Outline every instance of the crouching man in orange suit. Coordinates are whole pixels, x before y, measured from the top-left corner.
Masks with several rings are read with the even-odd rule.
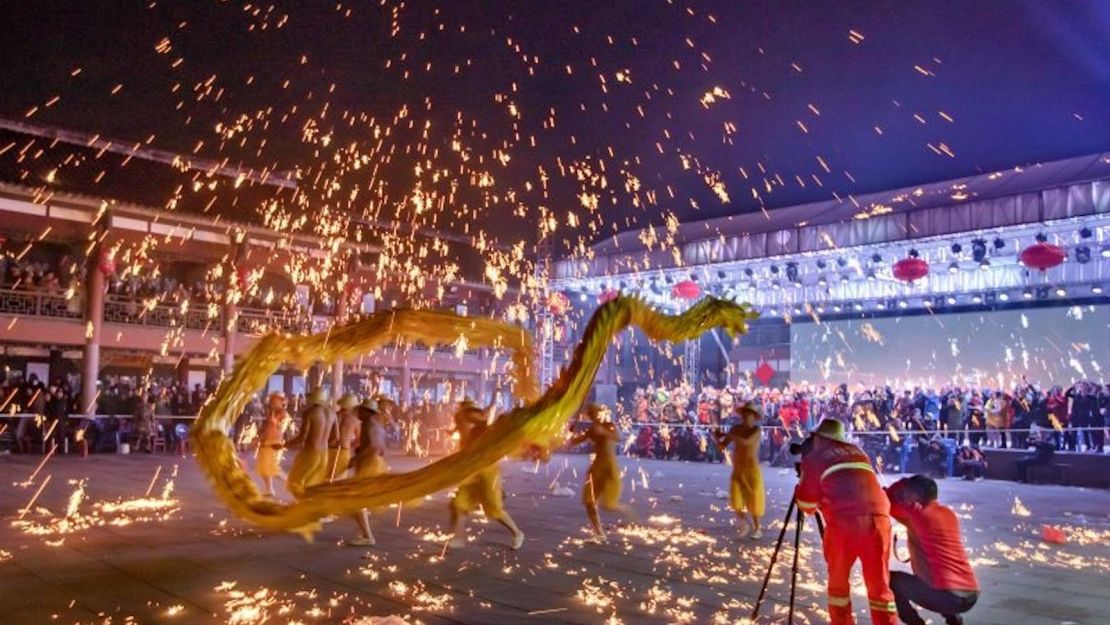
[[[896,625],[896,608],[890,584],[889,561],[891,538],[890,503],[879,483],[869,459],[863,451],[846,440],[843,424],[831,419],[824,419],[803,446],[800,481],[795,493],[797,506],[808,515],[820,510],[826,525],[822,546],[828,570],[827,590],[830,625],[854,625],[850,596],[850,572],[856,560],[860,560],[870,606],[872,625]]]

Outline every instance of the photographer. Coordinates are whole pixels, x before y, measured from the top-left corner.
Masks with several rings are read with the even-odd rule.
[[[910,561],[913,574],[897,571],[890,573],[890,585],[893,590],[899,618],[908,625],[925,625],[926,621],[918,614],[913,604],[941,614],[947,625],[959,625],[963,623],[962,614],[974,607],[979,595],[979,586],[963,545],[957,516],[952,510],[937,501],[937,483],[924,475],[916,475],[898,481],[887,489],[893,517],[907,527]]]
[[[823,538],[823,550],[828,569],[827,587],[830,625],[850,625],[854,623],[850,597],[850,573],[856,560],[860,560],[867,591],[873,625],[894,625],[896,621],[894,595],[890,588],[888,567],[891,544],[890,504],[865,453],[845,439],[844,425],[837,421],[825,418],[806,442],[796,446],[801,454],[801,480],[795,492],[796,503],[802,511],[811,514],[819,508],[827,526]]]

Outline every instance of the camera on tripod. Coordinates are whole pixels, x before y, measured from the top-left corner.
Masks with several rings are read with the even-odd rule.
[[[791,582],[789,600],[788,624],[793,625],[795,599],[800,549],[799,545],[804,522],[804,514],[797,504],[796,498],[792,497],[789,505],[757,599],[754,605],[751,620],[754,624],[757,620],[759,611],[766,593],[772,572],[782,547],[784,539],[792,518],[794,521],[793,561],[791,571]],[[814,435],[810,434],[800,442],[790,442],[789,447],[790,455],[802,458],[812,452],[814,444]],[[820,513],[814,513],[820,536],[824,536],[824,526]],[[801,461],[795,461],[794,465],[797,476],[801,478]]]

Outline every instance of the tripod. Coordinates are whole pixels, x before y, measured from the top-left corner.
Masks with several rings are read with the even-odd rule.
[[[793,561],[791,571],[791,582],[789,600],[788,625],[793,625],[796,587],[796,581],[798,570],[800,537],[804,523],[804,514],[801,509],[797,508],[796,499],[792,498],[789,505],[755,605],[752,612],[751,621],[755,623],[769,584],[770,579],[792,517],[795,521]],[[815,515],[819,533],[823,538],[824,532],[824,523],[819,513]]]

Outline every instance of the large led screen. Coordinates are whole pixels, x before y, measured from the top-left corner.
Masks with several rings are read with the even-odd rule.
[[[1104,368],[1110,365],[1110,305],[1082,306],[942,314],[813,322],[796,320],[791,327],[791,382],[907,386],[938,386],[953,383],[1008,387],[1023,378],[1044,385],[1067,385],[1079,379],[1104,380]]]

